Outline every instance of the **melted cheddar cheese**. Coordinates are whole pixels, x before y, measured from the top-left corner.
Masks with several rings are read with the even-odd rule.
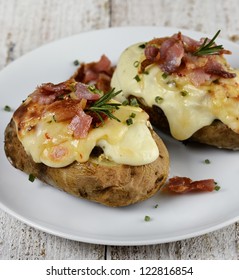
[[[54,117],[54,113],[44,110],[44,106],[32,102],[30,96],[19,108],[14,115],[14,119],[19,139],[27,152],[32,157],[35,162],[44,164],[51,167],[63,167],[68,165],[75,161],[82,163],[88,161],[94,147],[98,146],[102,148],[105,158],[110,161],[119,164],[124,164],[136,166],[150,163],[157,159],[159,155],[159,150],[152,136],[149,128],[148,115],[141,109],[137,107],[127,106],[121,106],[113,114],[121,121],[119,122],[113,119],[107,119],[104,124],[96,128],[90,129],[86,138],[75,139],[72,132],[69,128],[69,121],[57,121]],[[126,124],[130,117],[132,123]]]
[[[144,49],[140,48],[140,44],[136,44],[126,49],[121,55],[111,82],[112,87],[116,88],[116,90],[122,90],[121,94],[117,96],[118,100],[122,102],[129,96],[132,95],[143,101],[145,105],[150,106],[156,105],[162,109],[168,120],[172,136],[179,140],[184,140],[190,137],[195,132],[206,125],[210,125],[214,119],[219,119],[230,128],[237,133],[239,133],[239,71],[233,69],[233,73],[237,74],[235,78],[229,79],[221,78],[213,82],[207,82],[201,86],[196,86],[191,83],[188,77],[180,77],[176,74],[167,75],[155,64],[148,66],[144,74],[138,74],[139,67],[138,66],[145,58]],[[230,72],[232,70],[227,66]],[[226,61],[222,62],[226,65]]]

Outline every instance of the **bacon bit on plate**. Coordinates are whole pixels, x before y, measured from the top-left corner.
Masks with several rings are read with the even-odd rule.
[[[197,191],[211,192],[216,189],[216,184],[214,180],[213,179],[209,179],[194,181],[187,177],[180,177],[177,176],[170,178],[168,182],[163,189],[163,190],[178,193],[185,193],[195,191]]]

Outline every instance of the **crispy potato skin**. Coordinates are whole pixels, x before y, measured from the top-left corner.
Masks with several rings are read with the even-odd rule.
[[[11,120],[5,131],[5,153],[10,162],[14,167],[23,171],[28,174],[32,174],[37,178],[44,182],[60,189],[75,196],[94,201],[111,207],[126,206],[144,200],[154,195],[166,181],[169,170],[169,158],[167,150],[161,139],[153,131],[152,134],[158,146],[160,153],[159,159],[149,164],[142,166],[134,166],[104,163],[92,158],[86,163],[81,163],[75,162],[66,167],[60,168],[55,168],[49,167],[41,163],[35,163],[26,153],[22,145],[17,136],[14,122]]]
[[[193,134],[190,138],[185,141],[190,142],[195,142],[205,144],[219,148],[235,150],[239,150],[239,135],[233,131],[227,126],[220,121],[216,120],[210,125],[202,128]],[[143,104],[138,100],[141,105],[140,106],[149,114],[150,118],[150,122],[156,127],[170,135],[169,125],[165,115],[161,109],[157,106],[153,106],[152,108],[148,107]]]

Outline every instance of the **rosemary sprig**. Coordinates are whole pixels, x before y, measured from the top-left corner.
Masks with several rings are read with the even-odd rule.
[[[199,48],[199,49],[194,52],[193,54],[197,56],[206,55],[218,54],[221,51],[219,50],[223,50],[223,46],[221,45],[215,45],[215,40],[218,36],[220,32],[220,30],[219,29],[212,39],[208,42],[209,39],[207,38],[206,37],[203,43]]]
[[[106,115],[108,118],[117,120],[119,123],[120,121],[117,117],[113,115],[113,112],[118,109],[121,104],[119,103],[110,103],[109,101],[112,99],[121,92],[121,90],[116,92],[115,91],[114,87],[111,91],[105,94],[99,99],[95,102],[89,107],[86,110],[94,112],[99,118],[103,124],[104,122],[104,121],[101,115],[102,114]]]

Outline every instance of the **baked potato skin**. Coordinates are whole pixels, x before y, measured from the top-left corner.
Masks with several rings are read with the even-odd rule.
[[[15,124],[12,119],[5,131],[5,152],[8,159],[14,167],[23,171],[28,174],[32,174],[37,178],[44,182],[60,189],[75,196],[94,201],[111,207],[126,206],[147,199],[156,193],[164,183],[167,178],[169,170],[169,158],[167,150],[161,139],[152,130],[152,134],[158,146],[160,153],[160,157],[155,161],[149,164],[142,166],[135,166],[112,164],[101,162],[96,158],[92,158],[84,164],[75,162],[66,167],[60,168],[52,168],[40,163],[35,163],[26,153],[21,143],[17,137]]]
[[[184,141],[191,142],[195,142],[205,144],[219,148],[234,150],[239,150],[239,134],[236,133],[223,123],[219,120],[214,120],[212,124],[204,127],[194,133],[190,138]],[[170,134],[170,130],[168,121],[165,115],[162,110],[158,107],[154,105],[152,107],[148,107],[138,100],[140,107],[144,109],[148,113],[150,117],[150,122],[156,127],[165,133]]]

